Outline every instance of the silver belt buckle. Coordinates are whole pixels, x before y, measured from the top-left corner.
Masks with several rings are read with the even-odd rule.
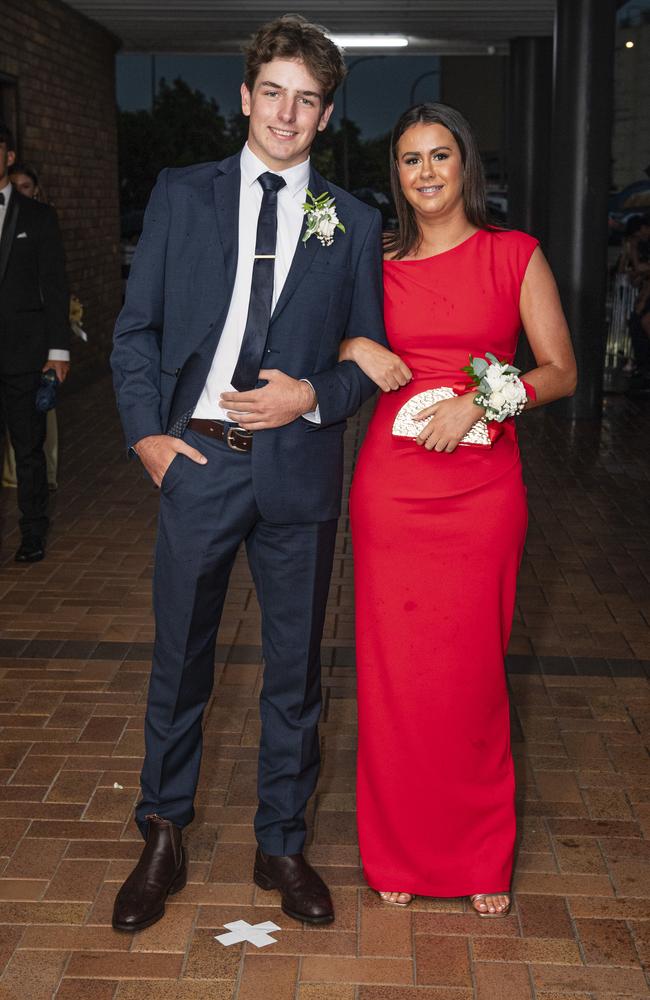
[[[238,444],[235,437],[235,433],[246,434],[252,437],[252,432],[248,432],[243,428],[236,426],[232,426],[227,429],[226,436],[226,443],[232,450],[243,453],[248,451],[249,449]]]

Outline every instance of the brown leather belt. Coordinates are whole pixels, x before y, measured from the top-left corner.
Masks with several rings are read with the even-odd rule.
[[[240,452],[250,452],[252,448],[253,433],[235,425],[226,423],[222,421],[197,418],[191,418],[187,427],[197,433],[212,437],[225,442],[232,450]]]

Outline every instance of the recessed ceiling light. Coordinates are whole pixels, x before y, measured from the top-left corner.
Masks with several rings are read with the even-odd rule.
[[[633,48],[635,44],[633,40],[629,40],[625,42],[625,47],[629,49]]]
[[[335,44],[344,48],[400,48],[408,46],[408,39],[406,36],[397,34],[392,35],[368,34],[332,34],[329,36]]]

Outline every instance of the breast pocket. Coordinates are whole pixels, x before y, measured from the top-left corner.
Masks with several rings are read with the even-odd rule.
[[[12,255],[18,255],[22,259],[28,257],[34,253],[36,248],[35,242],[27,232],[21,231],[14,238],[11,247]]]
[[[353,274],[351,267],[347,267],[340,262],[330,265],[326,263],[314,262],[309,270],[309,275],[318,276],[319,280],[325,280],[336,284],[353,281]]]

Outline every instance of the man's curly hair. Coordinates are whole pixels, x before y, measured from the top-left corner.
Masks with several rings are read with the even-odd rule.
[[[245,50],[245,84],[251,93],[257,79],[261,66],[275,59],[301,59],[309,71],[322,88],[324,97],[324,106],[331,104],[337,87],[342,83],[346,73],[342,52],[326,34],[325,29],[296,14],[287,14],[261,26],[252,38]]]

